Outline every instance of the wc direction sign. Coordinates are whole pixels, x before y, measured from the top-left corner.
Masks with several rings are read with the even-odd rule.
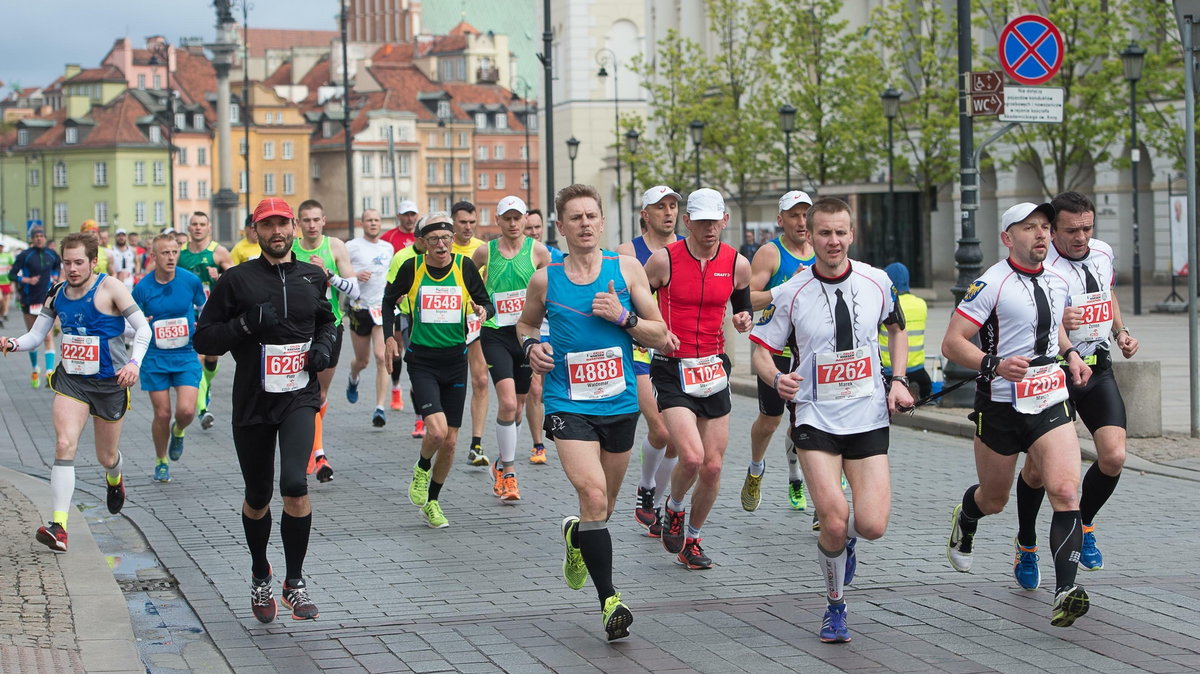
[[[998,44],[999,61],[1005,73],[1017,83],[1027,85],[1038,85],[1050,80],[1061,68],[1065,50],[1063,39],[1059,29],[1048,19],[1039,15],[1028,14],[1016,18],[1009,22],[1001,32]]]

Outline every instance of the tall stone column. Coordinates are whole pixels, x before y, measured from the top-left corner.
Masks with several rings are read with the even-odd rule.
[[[219,30],[221,40],[205,46],[213,53],[213,64],[217,79],[217,136],[219,152],[219,187],[212,199],[215,222],[214,238],[226,245],[231,245],[238,237],[234,234],[241,231],[241,223],[236,221],[239,199],[232,187],[232,168],[230,104],[231,100],[229,74],[237,45],[230,39],[230,30]]]

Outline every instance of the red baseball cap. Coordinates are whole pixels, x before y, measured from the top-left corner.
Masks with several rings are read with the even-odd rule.
[[[260,201],[253,212],[252,222],[256,223],[272,216],[282,216],[290,220],[294,219],[293,211],[285,200],[277,198],[267,198]]]

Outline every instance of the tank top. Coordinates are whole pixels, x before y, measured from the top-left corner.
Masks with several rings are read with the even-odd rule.
[[[218,246],[217,241],[210,241],[208,245],[198,253],[192,252],[187,245],[182,246],[178,260],[178,266],[188,270],[197,275],[205,287],[210,292],[213,281],[210,277],[208,270],[209,268],[220,270],[215,261],[214,252]]]
[[[586,285],[577,285],[569,279],[562,263],[553,263],[547,267],[547,285],[546,308],[551,330],[549,340],[553,350],[554,368],[545,376],[544,401],[546,414],[558,412],[605,416],[638,412],[637,392],[632,355],[632,341],[627,331],[606,320],[594,317],[591,312],[596,292],[607,292],[609,281],[613,283],[622,305],[627,310],[633,310],[625,280],[620,270],[619,255],[604,250],[601,269],[595,280]],[[616,347],[621,350],[619,361],[610,359],[606,367],[610,378],[624,377],[624,390],[612,396],[598,399],[572,399],[570,387],[573,367],[579,382],[578,370],[581,365],[586,369],[588,364],[583,354],[599,352],[599,358],[616,357]],[[612,374],[612,362],[620,362],[620,373]]]
[[[430,348],[446,348],[465,345],[466,331],[465,313],[474,309],[463,278],[462,268],[463,256],[454,255],[448,272],[438,279],[429,274],[425,255],[415,255],[414,279],[407,296],[413,313],[410,343]],[[428,290],[437,287],[458,288],[458,317],[454,321],[452,314],[446,314],[452,304],[448,303],[443,293]]]
[[[775,272],[768,281],[764,290],[768,290],[780,285],[792,277],[801,265],[810,266],[807,262],[792,254],[782,242],[782,237],[777,237],[769,242],[778,249],[779,257]]]
[[[58,317],[63,335],[59,349],[64,361],[98,358],[98,372],[74,375],[96,379],[115,378],[116,371],[126,363],[127,357],[124,340],[125,319],[119,315],[115,316],[104,314],[97,309],[94,302],[96,292],[107,275],[100,273],[93,285],[80,299],[71,299],[65,294],[66,284],[62,284],[53,301],[53,313]],[[96,352],[85,356],[92,346],[97,348]],[[65,368],[70,364],[65,362],[61,364]],[[72,354],[79,354],[79,358],[73,358]]]
[[[715,255],[702,269],[701,262],[692,255],[683,239],[666,246],[670,259],[671,278],[668,284],[658,289],[657,299],[667,327],[680,340],[680,347],[670,356],[678,358],[716,355],[724,352],[724,313],[734,287],[734,271],[738,255],[737,250],[721,242]]]
[[[533,239],[526,237],[520,249],[512,258],[506,258],[499,250],[497,238],[487,243],[488,251],[485,286],[496,308],[497,314],[483,324],[488,328],[497,329],[510,326],[500,324],[501,314],[511,316],[510,310],[523,307],[525,291],[536,268],[533,255]]]
[[[639,236],[632,240],[632,242],[635,251],[635,255],[641,265],[645,266],[653,253],[648,247],[644,240],[644,236]],[[676,241],[682,240],[684,237],[677,234]]]
[[[339,269],[332,253],[329,236],[322,235],[321,241],[317,248],[310,250],[303,248],[301,238],[294,239],[292,245],[292,251],[299,261],[308,262],[311,257],[319,257],[323,261],[325,269],[337,274]],[[330,302],[335,319],[335,324],[341,324],[343,317],[341,304],[336,297],[334,288],[330,286],[327,290],[326,297]]]
[[[112,251],[114,259],[114,267],[113,272],[127,272],[130,274],[129,281],[126,281],[126,285],[132,286],[132,278],[136,257],[136,250],[131,246],[127,246],[124,251],[114,247]]]
[[[112,253],[112,249],[101,246],[98,248],[97,261],[95,268],[95,272],[99,274],[107,273],[108,269],[108,254]]]
[[[7,284],[11,282],[9,275],[13,263],[15,258],[12,253],[5,251],[0,253],[0,284]]]

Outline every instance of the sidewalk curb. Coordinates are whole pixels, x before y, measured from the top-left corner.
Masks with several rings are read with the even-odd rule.
[[[139,657],[126,601],[92,535],[83,514],[75,512],[70,521],[70,552],[56,556],[65,580],[73,614],[75,637],[79,645],[81,658],[88,672],[146,672],[145,667]],[[52,494],[47,483],[19,472],[0,466],[0,480],[11,483],[35,504],[49,504]]]

